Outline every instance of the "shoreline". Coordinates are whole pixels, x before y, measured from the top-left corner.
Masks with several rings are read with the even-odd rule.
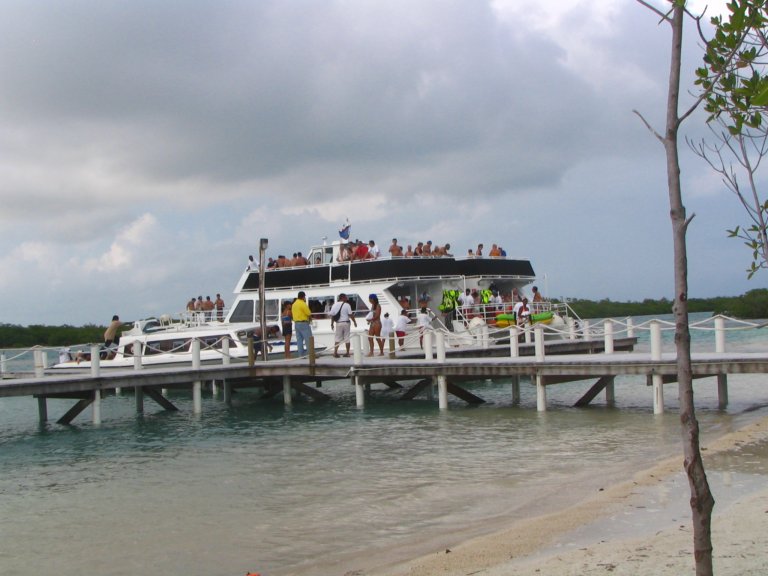
[[[350,575],[383,576],[455,576],[471,574],[490,576],[520,575],[619,574],[644,575],[694,573],[693,550],[688,483],[682,470],[682,454],[665,460],[563,510],[518,521],[497,532],[466,540],[457,545],[406,561],[346,572]],[[768,561],[760,551],[768,547],[768,533],[763,529],[768,516],[768,494],[763,470],[750,474],[735,474],[712,467],[718,459],[727,462],[739,456],[742,448],[768,442],[768,420],[768,416],[701,446],[710,485],[716,500],[712,525],[715,567],[718,574],[762,574],[768,572]],[[719,481],[721,473],[727,482]]]

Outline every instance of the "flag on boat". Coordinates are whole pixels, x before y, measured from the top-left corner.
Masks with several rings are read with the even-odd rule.
[[[351,225],[348,219],[347,219],[345,224],[343,226],[339,231],[339,235],[342,239],[347,240],[348,240],[350,235]]]

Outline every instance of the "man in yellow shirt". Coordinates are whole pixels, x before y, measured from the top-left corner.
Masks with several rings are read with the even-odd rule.
[[[295,328],[298,352],[299,357],[306,356],[306,349],[305,342],[308,343],[312,335],[311,324],[311,312],[306,302],[306,295],[304,291],[300,291],[296,299],[292,305],[292,316],[295,324]]]

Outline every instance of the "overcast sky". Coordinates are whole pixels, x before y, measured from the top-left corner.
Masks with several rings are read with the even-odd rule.
[[[352,236],[381,243],[450,242],[457,254],[480,242],[501,244],[510,256],[530,258],[545,296],[624,300],[673,297],[672,243],[663,149],[632,111],[636,109],[662,132],[671,34],[655,15],[631,0],[550,0],[534,3],[517,0],[354,0],[146,1],[4,0],[0,5],[0,293],[4,301],[0,322],[21,324],[106,323],[115,312],[127,319],[182,310],[190,296],[222,294],[227,304],[249,254],[258,254],[258,238],[269,238],[269,255],[302,251],[336,235],[346,217],[352,224]],[[689,231],[690,296],[737,295],[766,284],[765,275],[746,281],[750,252],[724,232],[745,219],[736,201],[705,163],[682,147],[686,209],[697,214]],[[687,26],[686,87],[701,57],[693,27]],[[685,135],[706,135],[701,116],[685,123]]]

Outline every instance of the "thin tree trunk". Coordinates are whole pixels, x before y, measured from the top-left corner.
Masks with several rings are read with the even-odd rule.
[[[665,138],[664,143],[666,153],[670,211],[674,244],[675,293],[674,311],[676,330],[675,336],[680,404],[680,414],[684,456],[684,466],[690,486],[695,563],[697,576],[709,576],[713,575],[711,532],[711,515],[714,505],[714,500],[709,487],[700,451],[699,440],[699,427],[695,414],[691,364],[690,339],[687,298],[688,291],[686,234],[688,222],[682,200],[678,151],[678,130],[680,122],[678,111],[684,9],[682,5],[675,3],[672,13],[673,38]]]

